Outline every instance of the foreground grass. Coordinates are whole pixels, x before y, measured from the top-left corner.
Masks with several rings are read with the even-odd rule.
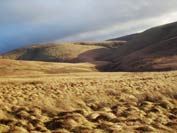
[[[99,73],[95,72],[91,73],[73,73],[54,75],[27,76],[15,77],[17,76],[0,77],[0,132],[21,133],[31,132],[35,133],[39,132],[54,133],[67,133],[71,132],[82,133],[101,133],[134,132],[169,132],[173,133],[177,131],[177,71],[170,72],[138,73]]]

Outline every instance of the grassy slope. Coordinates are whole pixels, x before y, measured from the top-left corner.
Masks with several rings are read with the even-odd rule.
[[[140,34],[133,39],[129,42],[118,48],[116,52],[113,55],[113,59],[116,65],[113,66],[112,69],[117,70],[121,70],[130,71],[128,70],[137,71],[144,71],[149,70],[147,71],[161,70],[163,67],[163,70],[177,69],[177,59],[175,56],[177,55],[177,51],[176,49],[177,45],[176,41],[177,33],[177,22],[153,28],[150,29]],[[159,63],[155,60],[159,60],[162,58],[160,57],[165,57],[163,61],[163,59]],[[155,68],[153,65],[154,64],[150,62],[155,62],[156,66]],[[168,62],[169,59],[172,58],[174,59]],[[139,66],[136,66],[137,63]],[[140,66],[144,66],[142,67],[138,67]],[[150,60],[147,59],[150,58]],[[127,67],[126,65],[127,62]]]
[[[119,47],[125,43],[125,41],[106,41],[104,42],[90,42],[70,43],[64,43],[54,44],[54,43],[35,45],[30,46],[14,50],[4,54],[2,54],[2,58],[6,59],[25,60],[36,61],[55,62],[75,63],[87,62],[90,65],[86,66],[85,67],[89,68],[92,63],[95,69],[96,67],[98,71],[102,71],[102,68],[106,66],[111,63],[110,58],[112,54],[117,47]],[[83,66],[78,65],[78,70],[83,68]],[[75,67],[76,65],[73,64]]]
[[[75,44],[70,44],[64,43],[66,44],[49,44],[35,45],[19,49],[15,50],[3,55],[4,58],[16,59],[21,60],[29,60],[46,61],[67,62],[71,62],[72,60],[76,58],[82,53],[86,51],[96,49],[100,49],[104,47],[94,46],[82,46]]]
[[[123,68],[128,71],[150,71],[163,70],[161,71],[168,70],[173,70],[177,69],[177,37],[168,40],[162,41],[159,43],[152,45],[146,47],[142,49],[132,53],[124,57],[122,60],[120,67]]]
[[[110,42],[89,42],[75,43],[71,43],[51,44],[46,44],[36,45],[30,46],[15,50],[9,52],[2,55],[4,59],[5,58],[21,60],[25,60],[42,61],[64,62],[87,62],[88,60],[82,58],[81,55],[83,56],[84,55],[88,57],[87,54],[92,53],[89,55],[89,59],[101,61],[99,60],[105,60],[101,57],[105,57],[111,53],[111,49],[112,47],[116,47],[124,43],[125,42],[114,42],[108,41]]]
[[[177,42],[176,44],[177,39],[174,37],[177,37],[177,22],[169,24],[160,26],[149,29],[142,33],[136,34],[131,35],[120,38],[127,41],[118,41],[96,42],[84,42],[76,43],[54,44],[49,44],[35,45],[15,50],[2,55],[4,59],[5,58],[24,60],[43,61],[64,62],[76,63],[81,62],[87,62],[98,65],[100,66],[96,67],[100,70],[104,70],[101,68],[105,67],[105,70],[114,71],[147,71],[170,70],[177,70]],[[104,66],[109,63],[111,65]]]

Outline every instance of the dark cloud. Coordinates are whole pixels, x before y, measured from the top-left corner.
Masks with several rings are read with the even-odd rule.
[[[166,0],[129,0],[51,0],[53,1],[45,0],[47,1],[39,0],[6,0],[4,1],[0,1],[0,52],[7,51],[19,47],[35,43],[51,42],[62,41],[73,41],[96,40],[103,40],[143,30],[152,26],[166,23],[176,21],[177,17],[177,0],[164,1]]]

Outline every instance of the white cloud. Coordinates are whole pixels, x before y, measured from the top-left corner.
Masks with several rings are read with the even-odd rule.
[[[152,18],[144,19],[139,19],[130,21],[123,23],[118,23],[109,27],[105,27],[105,28],[93,31],[80,33],[73,36],[70,36],[59,40],[55,40],[55,42],[64,41],[73,41],[88,40],[93,38],[95,40],[102,40],[103,38],[107,39],[105,38],[109,39],[114,36],[116,37],[125,35],[138,32],[141,32],[147,29],[152,27],[161,25],[169,23],[176,21],[177,21],[177,12],[171,12],[166,14],[165,14],[161,16]]]
[[[168,0],[170,1],[162,0],[51,0],[53,1],[47,0],[6,0],[4,1],[0,1],[0,43],[0,52],[12,48],[20,47],[27,44],[54,41],[69,41],[92,40],[103,40],[143,30],[150,27],[174,21],[176,21],[177,17],[177,0]]]

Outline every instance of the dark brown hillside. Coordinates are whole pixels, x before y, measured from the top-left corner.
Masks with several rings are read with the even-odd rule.
[[[113,58],[112,58],[114,63],[109,69],[109,70],[114,71],[148,71],[169,70],[176,70],[177,68],[177,57],[176,59],[177,53],[177,22],[165,25],[163,25],[158,27],[152,28],[140,34],[139,34],[126,44],[122,45],[124,46],[119,47],[115,53],[113,53]]]
[[[131,53],[132,52],[136,52],[134,51],[139,50],[151,45],[153,45],[160,42],[174,37],[177,36],[177,22],[176,22],[174,23],[173,23],[156,27],[150,29],[143,32],[144,33],[139,34],[130,41],[127,44],[123,46],[119,49],[117,49],[117,52],[115,54],[116,57],[121,58],[119,57],[125,56]]]
[[[129,54],[121,59],[121,63],[118,65],[119,69],[125,70],[128,71],[156,71],[163,70],[161,71],[168,70],[173,70],[177,69],[177,37],[167,40],[161,42],[150,46],[132,53],[130,54]]]

